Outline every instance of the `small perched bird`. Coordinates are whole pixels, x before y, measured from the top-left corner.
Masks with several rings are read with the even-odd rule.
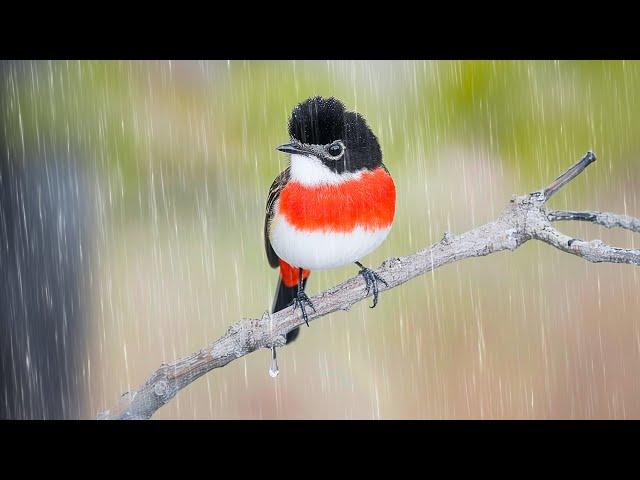
[[[359,113],[347,111],[342,103],[334,98],[311,97],[293,108],[288,127],[291,142],[280,146],[277,150],[290,154],[290,165],[276,177],[269,191],[264,228],[265,250],[271,267],[280,269],[280,276],[272,311],[276,312],[292,304],[301,308],[304,320],[308,323],[307,307],[316,310],[304,291],[310,271],[334,268],[355,262],[366,282],[368,292],[373,289],[373,309],[378,301],[378,281],[387,285],[381,277],[357,261],[378,247],[388,235],[394,218],[396,195],[394,181],[382,161],[382,152],[377,138]],[[293,341],[299,333],[299,328],[287,334],[287,343]]]

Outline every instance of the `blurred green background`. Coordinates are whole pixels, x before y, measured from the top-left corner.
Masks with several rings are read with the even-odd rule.
[[[286,125],[292,106],[312,95],[336,96],[364,115],[381,142],[385,163],[395,179],[398,195],[396,220],[386,243],[363,261],[373,267],[388,257],[407,254],[439,241],[446,230],[457,234],[496,217],[512,197],[543,187],[591,148],[599,160],[553,199],[550,208],[602,210],[640,216],[638,156],[640,152],[640,62],[480,61],[122,61],[7,62],[2,86],[4,134],[20,162],[46,162],[49,147],[68,152],[90,176],[94,245],[86,260],[86,354],[79,378],[85,393],[81,415],[90,418],[115,404],[120,394],[138,386],[160,365],[197,350],[222,335],[228,326],[244,316],[259,316],[271,306],[277,273],[269,268],[263,247],[262,231],[266,196],[273,178],[286,166],[287,157],[274,148],[288,139]],[[374,311],[364,301],[351,310],[326,317],[303,329],[299,341],[279,351],[280,376],[273,380],[268,374],[270,351],[256,352],[196,381],[156,414],[160,418],[640,418],[640,280],[637,267],[590,263],[531,241],[516,251],[454,263],[384,294]],[[638,235],[583,224],[561,223],[560,230],[581,238],[600,238],[617,246],[638,247]],[[313,295],[357,273],[355,267],[313,273],[307,288]],[[19,155],[32,150],[43,155]]]

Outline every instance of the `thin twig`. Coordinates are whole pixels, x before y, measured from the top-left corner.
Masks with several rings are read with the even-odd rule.
[[[564,173],[555,180],[544,191],[545,200],[548,200],[567,183],[569,182],[583,171],[587,166],[596,161],[596,155],[590,150],[582,159],[577,162]]]
[[[447,264],[468,258],[483,256],[499,251],[514,250],[530,239],[537,239],[563,251],[593,262],[610,262],[640,265],[640,250],[610,247],[597,240],[589,242],[573,239],[557,231],[552,225],[544,206],[548,199],[595,160],[595,155],[589,151],[585,156],[544,190],[514,198],[504,212],[495,220],[459,235],[445,234],[442,240],[434,245],[409,256],[393,258],[386,261],[375,271],[387,282],[388,286],[380,285],[380,291],[389,290],[418,276]],[[271,315],[265,314],[259,319],[243,319],[231,326],[223,337],[198,352],[161,367],[137,391],[125,393],[115,408],[101,413],[99,419],[148,419],[180,390],[211,370],[225,365],[258,349],[284,346],[286,333],[299,326],[304,322],[299,312],[290,307]],[[354,304],[368,297],[362,276],[356,276],[312,298],[316,311],[309,312],[309,322],[338,310],[347,310]]]
[[[616,214],[608,212],[590,211],[552,211],[547,214],[550,221],[570,221],[570,220],[591,222],[609,228],[617,227],[626,229],[640,234],[640,221],[632,217],[626,215]]]

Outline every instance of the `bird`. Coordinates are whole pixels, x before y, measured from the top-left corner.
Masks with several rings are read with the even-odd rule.
[[[304,290],[311,271],[335,268],[351,264],[357,265],[366,283],[366,292],[374,291],[372,309],[378,304],[379,282],[387,286],[387,282],[377,273],[363,265],[360,260],[381,245],[389,234],[395,215],[396,193],[394,181],[383,161],[382,151],[378,139],[360,113],[347,110],[343,102],[334,97],[313,96],[293,107],[288,124],[289,141],[276,149],[290,155],[289,164],[274,180],[268,193],[264,226],[265,250],[270,266],[279,269],[279,276],[272,310],[272,314],[291,305],[300,309],[308,327],[307,307],[315,312],[315,308]],[[286,343],[290,345],[299,335],[298,327],[287,333]]]

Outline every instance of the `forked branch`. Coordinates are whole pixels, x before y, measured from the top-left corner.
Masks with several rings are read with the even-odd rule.
[[[640,250],[611,247],[598,240],[586,241],[575,239],[561,233],[552,226],[552,220],[576,220],[591,221],[607,227],[618,226],[639,232],[640,220],[631,217],[599,212],[547,212],[544,207],[548,199],[579,174],[597,158],[589,151],[585,156],[545,188],[527,195],[514,197],[505,211],[495,220],[459,235],[445,234],[441,241],[412,255],[388,259],[375,271],[387,281],[388,286],[380,285],[380,291],[388,290],[441,266],[467,258],[482,256],[504,250],[514,250],[530,239],[540,240],[560,250],[581,257],[590,262],[608,262],[640,265]],[[135,391],[124,394],[115,408],[101,413],[98,419],[148,419],[182,389],[212,369],[222,367],[234,360],[259,349],[284,346],[286,333],[304,323],[299,310],[290,307],[273,314],[265,313],[259,318],[243,319],[232,325],[222,337],[200,351],[161,367],[148,378],[146,382]],[[339,310],[347,310],[354,304],[368,297],[362,277],[356,276],[312,298],[316,312],[309,312],[309,322]]]

